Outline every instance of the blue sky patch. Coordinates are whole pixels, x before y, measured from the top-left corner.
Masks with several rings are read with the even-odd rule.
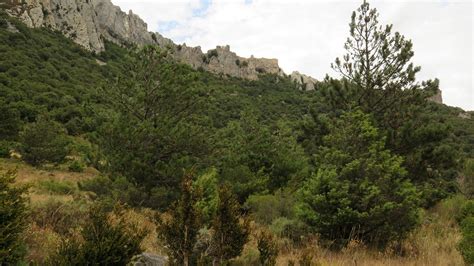
[[[212,0],[201,0],[200,2],[201,6],[199,8],[195,9],[192,10],[193,17],[200,17],[204,16],[207,11],[209,8],[211,4]]]
[[[158,25],[158,32],[162,33],[167,32],[177,27],[179,23],[177,23],[179,22],[174,20],[172,21],[160,21]]]

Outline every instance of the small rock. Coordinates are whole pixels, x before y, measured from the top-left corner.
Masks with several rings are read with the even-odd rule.
[[[167,265],[168,259],[166,256],[157,255],[149,253],[142,253],[142,254],[135,256],[132,260],[131,264],[135,266],[163,266]]]

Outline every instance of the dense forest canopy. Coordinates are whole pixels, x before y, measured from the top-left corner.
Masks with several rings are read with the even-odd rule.
[[[141,251],[139,245],[147,234],[124,221],[124,213],[116,210],[118,203],[134,208],[147,208],[166,215],[158,219],[159,239],[167,244],[171,264],[224,263],[240,255],[249,237],[249,218],[272,231],[257,235],[262,265],[273,265],[278,252],[272,244],[273,234],[290,239],[296,245],[306,236],[318,236],[321,244],[340,250],[356,239],[372,248],[381,249],[404,240],[421,223],[423,211],[458,193],[473,196],[474,123],[461,109],[427,101],[438,89],[438,80],[418,81],[415,74],[421,69],[410,62],[414,54],[411,42],[388,26],[380,25],[377,11],[364,2],[352,15],[348,40],[345,45],[347,54],[335,61],[333,68],[343,76],[327,78],[317,83],[314,91],[301,91],[288,76],[263,75],[257,80],[247,80],[196,70],[172,60],[173,50],[165,47],[122,47],[107,41],[105,51],[99,54],[88,52],[59,33],[46,28],[31,29],[0,10],[0,156],[6,158],[19,154],[26,163],[42,168],[67,166],[70,172],[81,172],[87,167],[97,169],[98,175],[78,182],[78,190],[88,193],[85,206],[101,203],[82,213],[86,218],[68,226],[79,230],[81,238],[69,233],[60,234],[65,240],[49,258],[50,262],[59,264],[118,261],[125,263]],[[22,199],[26,190],[12,186],[13,172],[0,175],[1,203],[14,211],[2,207],[0,213],[1,223],[17,224],[14,233],[0,231],[0,264],[20,261],[26,251],[17,237],[24,229],[24,200],[9,202],[4,195]],[[467,205],[462,229],[472,236],[472,205]],[[110,257],[94,251],[94,245],[108,245]],[[100,238],[93,238],[91,229],[102,231]],[[470,239],[466,239],[463,252],[468,255]],[[118,243],[124,243],[128,248],[121,250]],[[10,247],[16,250],[2,256]],[[5,233],[16,237],[5,238]]]

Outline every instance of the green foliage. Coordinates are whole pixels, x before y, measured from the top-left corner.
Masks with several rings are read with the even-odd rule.
[[[331,66],[345,78],[355,85],[358,96],[358,104],[368,112],[379,114],[383,116],[396,114],[392,111],[405,101],[412,95],[403,92],[416,90],[419,86],[415,81],[415,74],[420,71],[420,67],[414,67],[410,60],[413,56],[412,43],[397,32],[392,35],[392,25],[379,25],[377,9],[371,9],[369,3],[365,1],[352,15],[350,26],[350,35],[344,46],[347,52],[342,61],[338,57]]]
[[[112,107],[120,112],[110,116],[111,122],[105,125],[100,132],[99,144],[109,164],[110,171],[115,174],[122,175],[142,189],[144,194],[151,194],[151,189],[158,187],[163,189],[163,198],[157,199],[165,206],[169,205],[169,200],[177,197],[182,170],[195,164],[203,154],[208,153],[205,135],[206,129],[201,125],[204,121],[195,115],[200,104],[199,89],[193,85],[195,78],[195,73],[190,72],[188,67],[176,64],[172,64],[167,54],[153,47],[144,47],[126,67],[128,72],[118,78],[117,82],[105,89]]]
[[[18,143],[16,143],[9,141],[0,140],[0,158],[9,158],[10,156],[11,151],[15,148],[16,148],[17,144]]]
[[[439,80],[435,79],[420,83],[415,79],[416,73],[420,71],[420,67],[415,67],[410,61],[414,54],[412,50],[412,43],[399,33],[392,33],[392,25],[383,26],[379,25],[377,9],[371,9],[368,3],[364,2],[352,15],[350,26],[350,36],[345,44],[346,54],[341,61],[338,57],[332,67],[344,77],[341,81],[328,78],[321,85],[321,94],[333,109],[349,110],[355,106],[372,115],[376,121],[376,125],[387,134],[387,147],[397,154],[405,158],[403,165],[408,171],[408,178],[419,188],[422,193],[423,206],[428,207],[432,206],[437,202],[455,192],[455,182],[458,157],[458,153],[454,147],[456,142],[451,142],[449,134],[452,130],[449,126],[458,114],[449,116],[450,123],[446,123],[446,117],[439,115],[441,110],[447,107],[427,102],[428,97],[439,91]],[[465,140],[469,138],[462,136]]]
[[[46,112],[49,116],[67,126],[70,134],[79,134],[95,130],[97,125],[96,116],[102,111],[101,102],[102,96],[98,95],[96,87],[121,70],[115,62],[123,60],[126,50],[106,43],[107,55],[118,50],[116,58],[106,61],[107,65],[103,66],[99,65],[92,54],[58,32],[54,32],[46,28],[30,29],[17,20],[7,15],[4,11],[0,9],[0,21],[7,21],[20,32],[12,32],[0,27],[0,110],[0,134],[8,134],[7,138],[14,138],[24,121],[30,122],[35,121],[37,115]],[[5,123],[4,118],[10,122]],[[0,135],[0,139],[5,137]]]
[[[272,234],[267,232],[261,232],[258,237],[257,242],[257,247],[259,251],[260,255],[260,264],[264,266],[271,266],[276,265],[276,259],[278,256],[278,251],[279,253],[278,246],[276,240]]]
[[[21,127],[20,113],[14,108],[10,106],[0,99],[0,140],[15,140],[17,137]]]
[[[212,221],[212,217],[215,212],[217,208],[218,200],[218,187],[219,183],[217,171],[214,167],[200,176],[194,181],[193,186],[201,192],[201,196],[196,204],[202,215],[202,219],[204,223],[208,224]]]
[[[269,227],[270,231],[276,235],[280,237],[290,239],[295,244],[300,244],[304,242],[305,236],[312,232],[309,227],[304,223],[298,219],[294,218],[295,219],[289,219],[285,217],[280,217],[275,219]]]
[[[464,258],[465,262],[468,264],[473,264],[474,262],[474,216],[471,216],[461,221],[461,230],[463,237],[460,243],[459,244],[459,249]]]
[[[159,237],[164,243],[170,257],[170,262],[174,265],[190,265],[191,260],[201,224],[201,215],[196,205],[199,199],[200,195],[199,191],[193,188],[191,176],[184,177],[181,187],[181,196],[179,200],[170,207],[169,214],[169,219],[160,221],[158,228],[158,233]]]
[[[248,199],[245,204],[249,208],[253,215],[253,218],[258,222],[267,225],[271,224],[275,219],[283,217],[290,218],[290,219],[294,217],[294,211],[295,199],[291,193],[291,191],[285,191],[278,190],[274,194],[264,195],[251,195]]]
[[[353,238],[361,239],[368,244],[382,247],[391,241],[400,240],[417,225],[418,219],[419,194],[411,183],[404,178],[406,172],[401,165],[402,161],[400,157],[392,155],[384,146],[384,139],[373,125],[368,115],[358,111],[343,114],[343,115],[330,126],[330,134],[324,138],[325,145],[317,156],[318,166],[317,172],[305,182],[300,190],[300,196],[298,210],[299,217],[320,234],[322,238],[335,241],[337,245],[343,245]]]
[[[457,220],[461,222],[463,220],[470,217],[474,217],[474,200],[468,200],[462,204],[461,209],[456,218],[457,218]]]
[[[1,171],[0,174],[0,265],[15,265],[23,259],[24,253],[24,249],[22,241],[22,236],[27,224],[27,208],[26,204],[27,200],[24,196],[28,188],[15,186],[13,184],[16,176],[14,172],[8,171],[9,172]]]
[[[146,233],[137,229],[136,226],[129,224],[125,221],[123,215],[117,214],[117,220],[113,221],[103,210],[96,206],[89,210],[88,219],[86,223],[82,228],[80,232],[80,239],[74,236],[64,239],[62,243],[49,259],[49,263],[55,265],[125,265],[130,262],[132,257],[142,252],[140,245]]]
[[[76,160],[75,160],[71,162],[68,167],[68,170],[72,172],[83,172],[84,170],[84,166],[80,161]]]
[[[45,163],[62,163],[69,151],[68,149],[69,141],[63,128],[57,123],[46,118],[39,118],[38,121],[27,125],[20,133],[21,151],[24,160],[29,163],[35,166]]]
[[[223,180],[229,182],[232,186],[234,191],[238,196],[240,202],[244,202],[249,195],[271,191],[286,186],[290,181],[294,180],[303,179],[308,169],[307,162],[303,149],[299,145],[288,126],[283,123],[278,123],[277,127],[274,131],[258,122],[256,115],[248,111],[242,113],[240,120],[231,122],[217,134],[218,141],[216,153],[218,157],[216,164],[220,170],[220,175]]]
[[[462,172],[461,190],[465,196],[466,195],[469,198],[474,198],[474,159],[467,159],[465,162]]]
[[[213,253],[212,255],[218,263],[222,264],[235,257],[239,256],[242,252],[244,246],[248,239],[249,232],[248,221],[244,219],[244,221],[239,221],[243,218],[240,212],[240,206],[234,195],[229,187],[224,185],[219,188],[219,197],[218,206],[214,218],[212,226],[214,233],[212,240]]]
[[[164,202],[160,201],[166,194],[165,190],[158,188],[153,188],[149,193],[145,194],[142,189],[129,181],[125,177],[121,176],[116,177],[98,176],[98,177],[82,181],[78,185],[80,190],[93,192],[96,198],[103,202],[105,204],[112,206],[118,202],[127,204],[134,207],[149,206],[156,208],[163,208],[166,206]]]

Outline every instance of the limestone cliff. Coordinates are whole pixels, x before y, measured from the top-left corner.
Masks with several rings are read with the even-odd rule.
[[[299,88],[302,90],[308,91],[315,90],[315,86],[317,82],[317,80],[311,77],[304,74],[299,73],[298,71],[294,71],[290,76],[291,80],[299,84]]]
[[[196,69],[200,68],[215,73],[220,73],[236,77],[251,79],[257,79],[260,74],[266,73],[271,74],[284,75],[278,64],[278,59],[253,58],[243,58],[230,51],[230,46],[219,46],[205,53],[198,47],[189,47],[185,45],[176,45],[170,40],[157,33],[148,32],[146,23],[131,11],[127,14],[123,12],[109,0],[0,0],[0,7],[6,9],[10,15],[17,17],[30,27],[47,27],[61,32],[82,46],[91,51],[100,52],[105,48],[104,41],[108,40],[121,45],[127,45],[132,44],[140,46],[149,44],[153,44],[168,48],[172,51],[173,57],[179,61],[189,64]],[[315,87],[309,84],[315,79],[302,75],[307,90]]]

